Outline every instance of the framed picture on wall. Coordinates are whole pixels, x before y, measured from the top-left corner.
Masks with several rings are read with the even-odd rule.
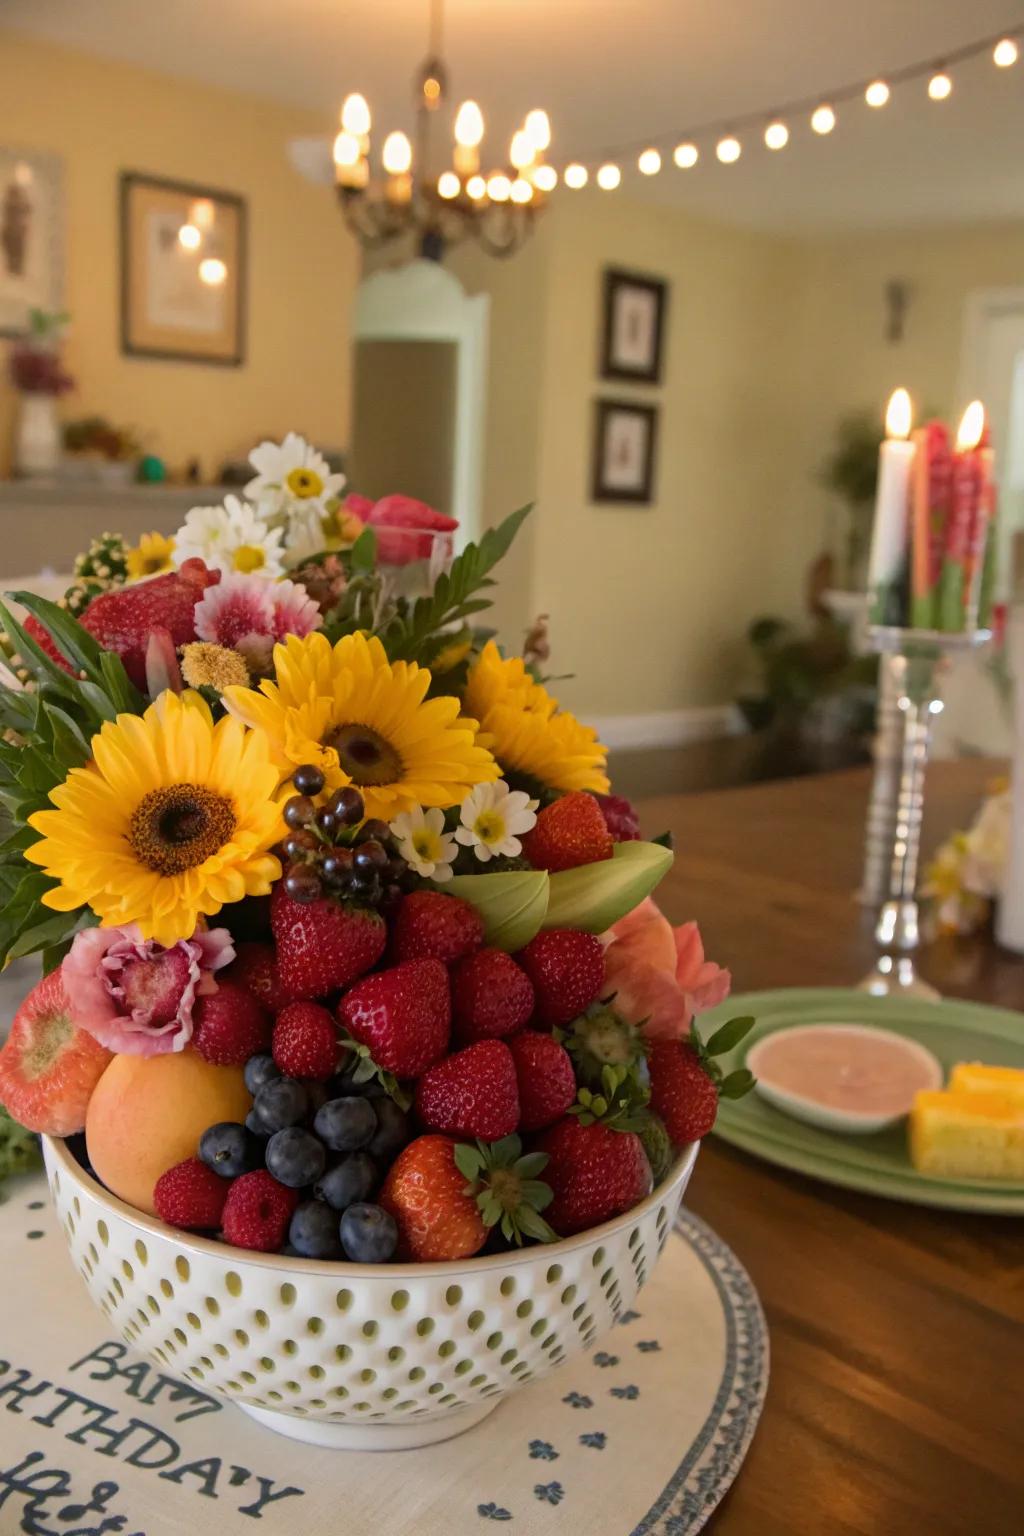
[[[237,366],[245,357],[246,207],[243,199],[235,194],[135,173],[124,173],[121,178],[121,348],[127,355]]]
[[[639,383],[659,384],[662,376],[664,323],[667,303],[667,284],[662,280],[609,267],[604,273],[603,328],[601,360],[601,377]]]
[[[0,146],[0,336],[23,335],[28,329],[30,311],[35,308],[57,313],[62,308],[64,256],[62,169],[60,160],[53,155]]]
[[[596,402],[595,430],[591,488],[593,501],[604,503],[614,502],[648,505],[653,501],[658,412],[657,407],[641,403],[601,399]]]

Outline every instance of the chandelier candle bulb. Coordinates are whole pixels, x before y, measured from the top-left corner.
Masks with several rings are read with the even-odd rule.
[[[913,433],[915,448],[913,481],[911,496],[911,570],[910,623],[913,628],[930,629],[936,626],[937,594],[950,511],[950,494],[952,471],[952,454],[948,431],[943,422],[935,420]]]
[[[437,188],[439,196],[446,200],[450,200],[457,197],[461,189],[461,184],[458,176],[453,171],[445,171],[438,179]]]
[[[524,125],[524,130],[536,152],[541,153],[550,147],[551,141],[551,132],[550,123],[547,112],[542,109],[533,109],[527,114]]]
[[[596,179],[599,187],[605,191],[615,190],[621,183],[621,172],[618,166],[612,163],[608,163],[601,166],[597,173]]]
[[[520,205],[528,204],[533,198],[533,187],[529,181],[520,176],[512,182],[510,195],[513,202]]]
[[[486,187],[487,195],[492,202],[502,203],[509,201],[511,194],[511,182],[508,176],[501,173],[495,173],[487,180]]]
[[[521,171],[529,167],[535,158],[535,148],[531,139],[525,129],[521,129],[513,134],[510,146],[509,158],[511,166],[515,169]]]
[[[577,163],[572,163],[566,167],[562,180],[569,189],[578,190],[586,186],[588,179],[588,171],[584,165]]]
[[[899,623],[898,595],[906,558],[908,513],[915,444],[911,441],[912,407],[908,391],[898,387],[891,396],[886,415],[886,436],[880,447],[875,510],[868,576],[871,622],[875,624]]]
[[[548,193],[554,190],[558,182],[558,174],[554,167],[549,165],[541,165],[535,167],[531,173],[533,185],[541,192]]]
[[[984,409],[980,401],[973,401],[965,411],[958,430],[952,466],[947,534],[939,581],[937,627],[946,631],[962,631],[968,626],[969,568],[972,536],[976,520],[982,515],[984,464],[980,446],[985,424]]]

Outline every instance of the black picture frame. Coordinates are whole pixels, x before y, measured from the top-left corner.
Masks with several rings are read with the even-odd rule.
[[[656,454],[660,409],[655,405],[630,400],[598,399],[595,403],[594,431],[591,482],[591,500],[601,504],[618,503],[632,505],[651,505],[654,499]],[[645,433],[636,480],[633,485],[611,482],[607,474],[609,440],[615,421],[623,416],[638,418],[643,424]]]
[[[605,268],[603,276],[603,317],[600,368],[601,378],[623,382],[658,385],[662,382],[664,361],[664,337],[668,298],[668,283],[664,280],[650,275],[617,268]],[[624,304],[636,303],[637,299],[641,300],[645,310],[650,314],[650,339],[642,357],[631,359],[623,354],[621,344],[621,323]]]
[[[135,171],[123,171],[119,177],[120,339],[122,354],[131,357],[195,363],[226,367],[240,367],[246,362],[248,261],[247,203],[243,196],[226,190]],[[134,218],[133,201],[139,192],[173,200],[208,200],[234,220],[231,235],[232,254],[230,325],[222,351],[215,351],[183,341],[180,346],[141,340],[136,312],[139,255],[133,243]]]

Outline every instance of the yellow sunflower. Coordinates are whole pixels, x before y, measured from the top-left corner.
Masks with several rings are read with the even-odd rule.
[[[481,741],[490,748],[505,773],[520,774],[549,789],[562,791],[585,790],[606,794],[611,787],[605,769],[607,752],[592,728],[583,725],[569,711],[560,711],[556,700],[529,675],[520,656],[503,659],[494,642],[490,640],[470,671],[464,695],[464,709],[480,722]]]
[[[476,722],[460,717],[458,700],[450,697],[426,698],[431,672],[413,663],[389,662],[380,640],[360,634],[348,635],[332,646],[321,632],[302,637],[290,636],[274,650],[275,679],[261,682],[258,690],[229,686],[223,698],[233,715],[266,733],[284,778],[301,764],[315,764],[323,771],[330,789],[353,783],[361,790],[368,816],[388,820],[416,806],[443,808],[460,803],[473,785],[494,780],[499,772],[491,754],[476,742]]]
[[[174,569],[173,558],[174,540],[157,532],[151,532],[142,535],[138,546],[126,551],[126,567],[129,580],[136,581]]]
[[[278,776],[262,733],[246,731],[236,719],[221,719],[216,725],[200,696],[166,692],[141,717],[124,714],[105,724],[92,741],[93,760],[88,767],[73,769],[64,783],[49,794],[55,809],[34,813],[29,823],[44,839],[28,848],[25,857],[61,883],[42,898],[45,905],[66,912],[88,904],[106,927],[137,922],[143,935],[167,946],[192,936],[199,920],[248,895],[266,895],[281,872],[279,860],[268,852],[284,831],[276,798]]]

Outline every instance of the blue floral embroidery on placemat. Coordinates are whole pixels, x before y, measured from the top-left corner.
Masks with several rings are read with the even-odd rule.
[[[607,1438],[604,1432],[598,1431],[584,1433],[579,1436],[579,1441],[581,1445],[598,1450],[603,1450],[606,1445]]]
[[[562,1485],[556,1481],[546,1484],[537,1484],[534,1488],[535,1497],[554,1506],[561,1502],[565,1495]]]
[[[622,1400],[633,1401],[639,1397],[640,1393],[639,1388],[633,1384],[623,1386],[610,1388],[611,1395]]]
[[[529,1443],[529,1454],[531,1459],[537,1459],[551,1461],[558,1459],[559,1454],[550,1443],[542,1440],[534,1440]]]
[[[477,1512],[483,1518],[495,1521],[508,1521],[513,1518],[510,1511],[492,1502],[477,1505]]]
[[[661,1348],[660,1343],[656,1340],[637,1341],[636,1347],[639,1351],[645,1353],[660,1352]]]
[[[571,1391],[561,1400],[566,1404],[575,1409],[586,1409],[592,1407],[592,1399],[585,1395],[575,1391]]]
[[[619,1325],[626,1325],[640,1319],[641,1314],[633,1310],[627,1310],[621,1314],[618,1320]]]
[[[604,1368],[613,1366],[619,1364],[619,1357],[608,1353],[604,1351],[600,1351],[593,1356],[594,1365]]]

